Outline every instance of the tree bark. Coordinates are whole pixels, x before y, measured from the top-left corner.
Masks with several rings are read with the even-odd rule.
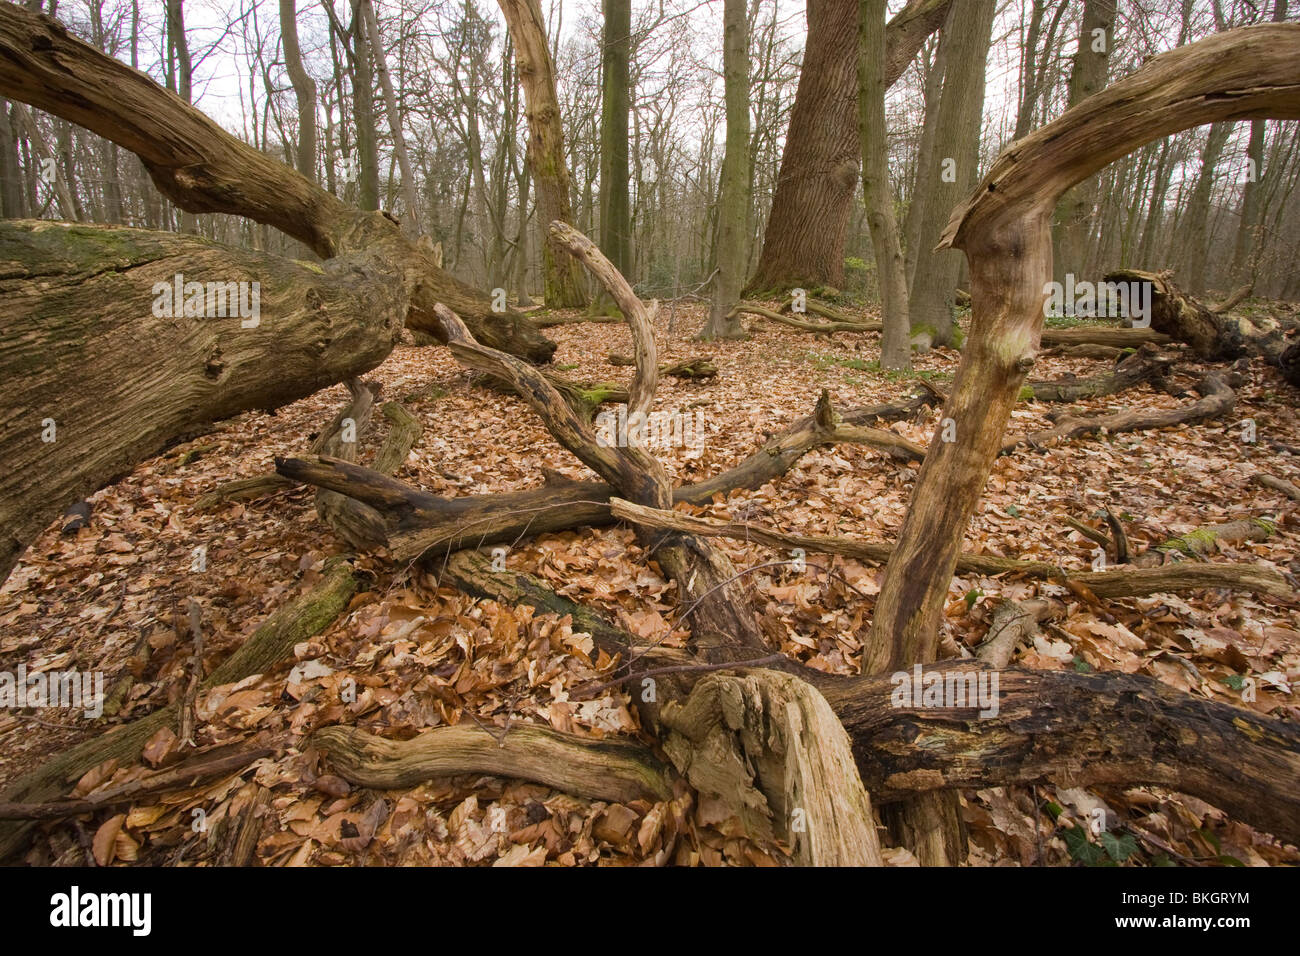
[[[804,59],[759,263],[745,290],[748,295],[797,287],[812,289],[825,285],[837,287],[843,284],[843,248],[860,158],[857,109],[857,0],[809,0]],[[913,0],[889,22],[886,36],[885,84],[893,85],[928,36],[941,26],[952,0]]]
[[[715,249],[717,269],[708,319],[700,335],[702,339],[732,339],[744,337],[745,331],[739,316],[733,310],[740,298],[748,262],[748,225],[751,172],[749,167],[750,131],[748,29],[746,0],[726,0],[724,7],[724,75],[726,126],[725,152],[722,167]]]
[[[286,66],[295,95],[298,111],[298,143],[295,166],[299,173],[311,183],[318,183],[316,166],[317,146],[316,102],[317,92],[315,82],[304,67],[298,38],[296,4],[295,0],[280,0],[279,7],[280,26]]]
[[[542,224],[557,220],[572,224],[574,220],[570,192],[570,177],[564,147],[563,126],[556,89],[553,64],[547,44],[545,24],[538,0],[499,0],[514,45],[517,70],[524,94],[529,133],[527,157],[534,179],[537,197],[537,215]],[[543,243],[544,303],[549,308],[582,308],[588,304],[581,269],[572,258],[558,250],[549,242]]]
[[[881,368],[886,369],[906,369],[911,367],[910,323],[906,272],[888,169],[888,140],[885,115],[885,87],[884,64],[886,53],[884,0],[863,0],[860,4],[859,117],[863,170],[862,178],[865,204],[882,299],[883,334],[881,344]]]
[[[917,191],[927,196],[918,235],[918,246],[910,300],[910,318],[913,331],[928,334],[935,345],[948,345],[954,341],[952,312],[960,267],[960,257],[946,250],[934,250],[947,211],[972,188],[977,176],[979,134],[984,99],[985,67],[990,42],[995,0],[972,0],[963,9],[963,17],[950,23],[940,40],[946,65],[944,82],[937,115],[934,149],[929,168],[919,171]]]

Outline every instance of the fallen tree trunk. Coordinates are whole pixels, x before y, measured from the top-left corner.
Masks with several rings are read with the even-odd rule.
[[[1104,277],[1105,282],[1142,284],[1149,286],[1150,320],[1151,328],[1189,346],[1199,359],[1209,362],[1231,361],[1246,353],[1246,346],[1241,327],[1233,320],[1214,312],[1198,301],[1179,290],[1172,281],[1170,273],[1156,273],[1123,269],[1111,272]]]
[[[1172,341],[1171,337],[1152,329],[1120,328],[1101,326],[1084,326],[1066,329],[1046,329],[1041,332],[1040,344],[1045,348],[1087,346],[1098,346],[1121,349],[1138,348],[1145,344],[1166,345]]]
[[[472,723],[429,729],[408,740],[390,740],[351,726],[329,726],[314,733],[308,744],[325,755],[336,773],[353,784],[376,789],[409,788],[435,777],[467,773],[489,774],[527,780],[584,798],[625,803],[637,800],[664,801],[672,796],[667,769],[649,749],[633,741],[614,738],[594,740],[528,724],[516,724],[498,736]]]
[[[460,308],[485,341],[543,362],[555,347],[518,314],[494,315],[488,298],[440,271],[429,249],[403,236],[394,220],[347,206],[282,163],[236,139],[197,110],[140,73],[75,38],[56,20],[8,3],[0,7],[0,93],[85,127],[136,153],[161,191],[187,212],[221,212],[251,217],[304,242],[323,258],[341,257],[323,267],[226,249],[189,236],[44,224],[7,224],[0,235],[6,265],[0,299],[10,320],[0,366],[19,428],[7,429],[0,450],[7,457],[10,481],[0,488],[0,579],[7,575],[28,543],[63,509],[172,442],[246,409],[276,407],[376,366],[392,348],[404,323],[437,332],[432,305],[442,299]],[[186,282],[205,284],[195,300]]]
[[[1168,272],[1153,273],[1136,270],[1119,270],[1106,275],[1105,281],[1140,283],[1150,285],[1151,327],[1189,346],[1199,359],[1211,362],[1231,361],[1247,354],[1259,355],[1278,368],[1289,383],[1300,388],[1300,348],[1287,343],[1285,333],[1297,327],[1293,319],[1286,325],[1274,321],[1260,322],[1264,329],[1260,332],[1251,323],[1239,320],[1225,313],[1250,293],[1249,285],[1238,290],[1222,303],[1204,303],[1179,289]]]
[[[1300,729],[1291,723],[1177,691],[1151,678],[1114,673],[1092,674],[1005,669],[998,673],[998,712],[981,716],[978,706],[958,709],[893,706],[892,698],[900,681],[884,676],[827,681],[819,686],[854,741],[854,753],[864,783],[876,801],[886,803],[932,788],[977,788],[1047,782],[1068,787],[1141,784],[1166,787],[1205,800],[1234,817],[1300,846],[1300,791],[1292,785],[1300,776]],[[993,674],[993,669],[976,662],[951,662],[924,668],[924,674],[963,675]]]
[[[1021,397],[1044,402],[1072,402],[1115,394],[1145,383],[1163,382],[1174,362],[1173,358],[1159,355],[1149,343],[1121,359],[1111,371],[1086,379],[1065,379],[1049,382],[1031,382],[1022,387]]]
[[[1054,564],[962,552],[955,563],[955,571],[988,575],[1017,574],[1067,586],[1071,582],[1084,586],[1098,597],[1117,598],[1212,588],[1236,589],[1285,600],[1295,598],[1295,589],[1281,572],[1256,564],[1220,564],[1178,563],[1152,567],[1127,567],[1096,571],[1068,570]],[[802,549],[807,552],[835,554],[874,564],[886,564],[895,552],[895,545],[859,541],[841,537],[789,534],[746,522],[722,522],[672,511],[651,509],[616,498],[610,500],[610,513],[617,518],[667,530],[677,530],[703,536],[720,536],[782,550]]]
[[[879,322],[828,321],[818,322],[797,319],[771,310],[759,304],[742,300],[732,309],[727,318],[746,313],[757,315],[765,319],[805,331],[827,335],[837,332],[879,332],[883,330],[883,324]],[[812,306],[810,302],[809,307],[811,312]]]
[[[1230,414],[1235,406],[1235,394],[1217,373],[1210,373],[1196,386],[1203,396],[1196,402],[1172,409],[1136,409],[1117,413],[1081,416],[1065,416],[1053,427],[1013,439],[1002,446],[1001,453],[1007,455],[1023,445],[1040,448],[1057,439],[1071,439],[1104,431],[1109,434],[1165,428],[1215,419]]]
[[[0,580],[7,575],[29,543],[70,505],[123,475],[176,440],[202,432],[215,421],[252,409],[273,409],[377,366],[391,350],[405,314],[406,302],[387,267],[329,262],[322,267],[227,250],[195,237],[113,228],[13,221],[0,223],[0,307],[5,313],[5,339],[0,351],[0,389],[13,426],[5,429],[0,444],[6,467],[0,478]],[[260,283],[258,315],[241,318],[237,292],[226,317],[205,317],[154,306],[174,296],[175,276]]]

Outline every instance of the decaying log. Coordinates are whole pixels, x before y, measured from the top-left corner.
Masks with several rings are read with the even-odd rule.
[[[706,379],[716,377],[719,371],[712,358],[705,356],[696,356],[674,362],[663,363],[659,367],[659,375],[690,379]],[[607,357],[608,363],[617,367],[630,367],[635,365],[635,358],[620,353],[610,352]]]
[[[1084,346],[1123,349],[1135,349],[1147,344],[1166,345],[1172,341],[1171,337],[1152,329],[1130,328],[1099,326],[1083,326],[1065,329],[1046,329],[1041,332],[1040,344],[1045,348],[1070,348]]]
[[[179,438],[205,431],[212,422],[253,409],[278,407],[377,365],[390,352],[406,306],[387,271],[326,263],[319,267],[224,249],[197,237],[115,228],[9,221],[0,224],[0,308],[5,314],[6,338],[0,357],[0,392],[11,423],[0,440],[6,467],[0,475],[0,580],[7,575],[27,545],[71,504],[117,478]],[[239,318],[239,294],[227,317],[170,316],[155,306],[154,282],[172,290],[176,275],[260,283],[259,323]],[[16,8],[0,7],[0,23]]]
[[[219,865],[234,867],[251,866],[255,862],[257,848],[274,793],[270,788],[253,783],[249,785],[254,793],[233,821],[233,837],[223,852]]]
[[[1024,444],[1038,449],[1057,439],[1071,439],[1104,431],[1109,434],[1165,428],[1211,420],[1230,414],[1235,406],[1235,394],[1218,373],[1211,372],[1196,386],[1202,397],[1193,403],[1172,409],[1136,409],[1117,413],[1062,417],[1054,427],[1012,439],[1002,446],[1001,454],[1009,454]]]
[[[1240,820],[1294,842],[1300,837],[1300,793],[1290,786],[1300,767],[1300,730],[1287,722],[1180,692],[1152,678],[1134,675],[1005,669],[998,671],[998,713],[981,717],[977,708],[954,709],[893,706],[891,700],[901,680],[893,674],[842,678],[789,662],[778,668],[817,687],[849,734],[861,779],[874,800],[888,804],[925,791],[1053,782],[1066,786],[1153,784],[1166,787],[1209,801]],[[443,571],[448,581],[477,596],[574,615],[574,630],[585,629],[608,654],[626,654],[633,639],[590,610],[559,596],[534,576],[516,572],[492,572],[489,556],[467,551],[454,556]],[[1182,573],[1205,574],[1205,586],[1216,586],[1208,573],[1226,565],[1182,564],[1162,568],[1086,574],[1089,588],[1104,592],[1105,584]],[[687,672],[658,679],[658,699],[664,704],[688,700],[695,685]],[[996,670],[975,662],[946,662],[924,666],[921,675],[968,675]],[[659,647],[646,654],[637,667],[650,669],[682,658],[682,652]],[[1023,601],[1035,618],[1054,612],[1055,601]],[[735,681],[727,675],[709,675],[708,680]],[[975,689],[964,676],[961,687]]]
[[[1221,120],[1300,117],[1300,88],[1293,65],[1300,53],[1300,24],[1266,24],[1223,32],[1150,59],[1141,68],[1073,107],[1053,122],[1008,146],[968,200],[954,211],[939,245],[965,251],[969,265],[972,314],[970,331],[944,413],[919,474],[894,554],[886,569],[864,653],[863,671],[880,672],[934,660],[949,585],[967,526],[1002,444],[1007,422],[1042,341],[1045,290],[1052,277],[1052,221],[1055,207],[1068,189],[1144,143],[1193,126]],[[1216,409],[1232,406],[1231,392],[1207,397]]]
[[[1049,782],[1068,787],[1153,784],[1200,798],[1244,822],[1300,846],[1300,790],[1293,785],[1300,777],[1300,729],[1292,723],[1180,692],[1152,678],[1124,674],[1006,669],[998,671],[998,713],[981,717],[977,706],[960,709],[893,706],[890,698],[901,681],[885,675],[828,682],[818,686],[849,733],[863,781],[876,803],[887,803],[929,788],[975,788]],[[981,672],[990,675],[996,671],[977,662],[949,662],[924,668],[923,674],[963,676],[964,687]]]
[[[1118,361],[1112,370],[1088,379],[1065,379],[1049,382],[1029,382],[1021,389],[1021,398],[1044,402],[1072,402],[1111,395],[1147,383],[1164,381],[1175,360],[1171,357],[1159,355],[1154,346],[1148,344]]]
[[[1210,362],[1231,361],[1246,353],[1246,347],[1241,328],[1234,320],[1212,311],[1203,304],[1179,290],[1168,273],[1155,273],[1127,269],[1113,271],[1104,277],[1104,282],[1150,284],[1151,328],[1189,346],[1199,359]]]
[[[955,563],[955,571],[988,575],[1016,574],[1066,585],[1072,582],[1083,585],[1099,597],[1118,598],[1210,588],[1236,589],[1284,600],[1294,598],[1296,590],[1280,571],[1258,564],[1223,564],[1180,563],[1151,567],[1130,567],[1093,571],[1067,570],[1049,562],[1021,560],[990,555],[976,555],[962,552]],[[609,510],[617,518],[649,526],[682,531],[701,536],[720,536],[786,551],[799,548],[806,552],[836,554],[875,564],[886,564],[895,552],[896,545],[866,542],[841,537],[789,534],[747,522],[723,522],[672,511],[651,509],[612,497]]]
[[[404,741],[382,738],[353,726],[330,726],[315,732],[308,743],[328,758],[333,771],[351,783],[377,789],[409,788],[435,777],[474,772],[528,780],[584,798],[624,803],[639,799],[661,801],[672,797],[668,770],[648,748],[631,740],[584,738],[536,725],[516,723],[499,736],[473,724],[464,723],[454,726],[433,728]]]
[[[328,560],[319,580],[310,589],[272,614],[250,637],[200,684],[202,690],[239,681],[246,677],[265,672],[289,654],[294,646],[328,627],[344,609],[358,586],[350,563],[336,558]],[[2,801],[10,803],[39,803],[62,796],[88,770],[112,758],[126,764],[138,759],[147,741],[161,727],[175,724],[179,706],[172,704],[72,747],[8,784],[0,795]],[[0,823],[0,861],[19,849],[31,824]]]
[[[1148,283],[1151,288],[1151,327],[1187,344],[1198,358],[1210,362],[1230,361],[1248,354],[1258,355],[1279,368],[1284,378],[1293,385],[1300,387],[1300,348],[1287,343],[1285,332],[1297,328],[1293,320],[1286,325],[1270,320],[1243,321],[1228,314],[1228,310],[1249,295],[1250,285],[1240,288],[1221,303],[1204,303],[1180,290],[1168,272],[1152,273],[1135,270],[1119,270],[1106,275],[1106,281]]]
[[[747,835],[762,840],[776,839],[790,846],[794,860],[801,865],[882,866],[871,801],[858,774],[848,734],[820,692],[797,676],[768,670],[746,670],[736,674],[710,674],[700,679],[684,702],[670,702],[662,708],[662,721],[669,731],[663,745],[672,762],[699,793],[713,797],[742,821]]]
[[[43,223],[9,223],[0,227],[0,302],[10,339],[0,363],[5,402],[17,427],[7,428],[0,449],[7,466],[0,488],[0,579],[5,578],[29,543],[67,506],[129,471],[138,462],[221,419],[255,408],[277,407],[372,368],[393,349],[403,325],[439,330],[431,305],[439,298],[462,310],[484,341],[539,361],[549,360],[555,346],[515,312],[496,316],[488,298],[438,269],[429,250],[402,235],[396,223],[382,214],[353,209],[273,158],[239,140],[145,75],[72,36],[58,21],[13,4],[0,5],[0,94],[86,127],[137,154],[160,190],[187,212],[222,212],[245,216],[280,229],[331,261],[322,266],[224,248],[196,237],[123,229]],[[188,300],[163,310],[155,290],[188,282],[223,287],[222,304],[207,290],[204,315],[186,314]],[[258,315],[251,314],[253,283],[258,283]]]
[[[759,304],[741,300],[729,313],[728,318],[741,314],[748,313],[804,331],[827,335],[837,332],[881,332],[884,324],[877,322],[834,321],[819,322],[803,320],[771,310]],[[808,310],[813,311],[811,301]]]

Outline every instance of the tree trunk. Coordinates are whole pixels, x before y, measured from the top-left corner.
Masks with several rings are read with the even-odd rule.
[[[18,152],[16,134],[11,121],[11,106],[7,100],[0,99],[0,218],[21,218],[25,213],[21,184],[21,163]]]
[[[352,169],[358,180],[358,205],[363,210],[379,210],[378,155],[378,142],[373,103],[373,69],[370,46],[362,9],[362,0],[352,0],[352,15],[351,34],[353,55],[350,59],[353,93],[353,114],[357,154]]]
[[[860,160],[857,108],[857,0],[808,0],[808,27],[804,59],[759,263],[745,290],[748,295],[797,287],[840,286],[843,282],[844,242]],[[886,36],[885,84],[893,85],[929,35],[944,21],[951,0],[913,0],[889,22]]]
[[[1113,45],[1117,0],[1085,0],[1082,13],[1077,51],[1074,58],[1068,86],[1067,110],[1103,89],[1107,81],[1109,55]],[[1099,198],[1099,180],[1093,177],[1071,190],[1057,206],[1054,224],[1054,279],[1063,283],[1066,271],[1082,277],[1086,274],[1087,242],[1091,232],[1094,210]]]
[[[377,70],[384,99],[389,129],[394,141],[394,149],[401,174],[401,191],[406,209],[402,227],[408,236],[419,236],[420,230],[415,179],[408,152],[400,107],[388,68],[375,14],[371,0],[360,0],[356,12],[362,17],[370,48]]]
[[[935,144],[930,166],[919,173],[917,191],[928,198],[919,230],[916,265],[911,289],[910,314],[913,330],[929,335],[933,344],[946,345],[953,341],[952,315],[961,257],[934,247],[948,212],[976,183],[979,136],[984,97],[985,65],[990,42],[995,0],[972,0],[962,8],[962,18],[951,20],[940,41],[945,61],[945,76],[937,115]]]
[[[717,270],[709,316],[700,335],[701,339],[740,338],[746,334],[739,315],[733,310],[739,300],[748,260],[748,220],[750,201],[749,141],[750,135],[748,56],[748,30],[746,0],[726,0],[724,7],[724,75],[726,114],[726,143],[722,168],[716,239]]]
[[[1185,258],[1182,270],[1188,290],[1193,295],[1201,295],[1207,287],[1208,224],[1210,211],[1210,202],[1216,168],[1233,126],[1231,122],[1220,122],[1211,125],[1206,144],[1201,159],[1201,167],[1187,207],[1187,218],[1178,231],[1183,243]]]
[[[538,0],[499,0],[515,49],[516,67],[524,94],[529,133],[527,156],[536,190],[538,219],[543,224],[559,220],[573,225],[574,220],[570,192],[570,176],[565,154],[562,121],[544,20]],[[581,270],[575,260],[558,250],[548,241],[543,244],[544,301],[547,308],[581,308],[586,306],[587,298]]]
[[[629,184],[629,148],[631,13],[631,0],[603,0],[602,104],[600,138],[600,249],[621,274],[630,275],[631,238]]]
[[[7,346],[0,355],[5,402],[14,424],[0,440],[0,454],[8,464],[0,480],[0,578],[6,577],[26,547],[69,505],[119,477],[178,438],[202,432],[210,423],[252,409],[272,409],[377,366],[393,347],[408,305],[399,271],[382,257],[339,259],[318,270],[294,262],[228,250],[200,239],[132,230],[19,221],[0,227],[0,258],[14,266],[0,282],[0,300],[8,327]],[[227,300],[226,316],[186,313],[183,297],[177,314],[173,293],[179,275],[183,281],[259,282],[259,308],[253,317],[238,311],[239,292]]]
[[[885,0],[862,0],[860,7],[861,47],[859,57],[859,100],[864,199],[882,297],[883,335],[881,345],[881,366],[885,369],[905,369],[911,366],[909,307],[905,268],[888,169],[888,140],[885,116]]]
[[[295,0],[280,0],[279,8],[280,24],[286,67],[294,91],[298,109],[298,145],[295,165],[300,175],[313,183],[318,181],[316,169],[317,140],[316,101],[317,92],[315,82],[304,68],[298,39]]]

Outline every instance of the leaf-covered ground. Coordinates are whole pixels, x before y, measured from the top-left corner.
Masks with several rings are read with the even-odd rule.
[[[339,620],[272,671],[198,697],[198,750],[224,744],[288,740],[288,749],[222,781],[38,829],[26,858],[33,863],[198,863],[219,859],[235,819],[262,786],[272,790],[256,857],[262,864],[770,864],[781,851],[749,844],[683,785],[668,803],[609,806],[518,781],[462,776],[384,794],[350,787],[298,744],[317,727],[345,722],[394,739],[469,719],[497,729],[528,721],[595,737],[639,733],[626,696],[613,690],[594,700],[570,701],[570,689],[608,676],[612,663],[566,620],[467,596],[437,584],[436,570],[395,569],[378,555],[358,559],[370,582]],[[207,672],[272,612],[315,581],[326,557],[347,550],[316,517],[310,488],[198,512],[197,497],[234,478],[267,473],[274,457],[300,454],[347,398],[340,385],[271,414],[246,414],[147,463],[93,498],[90,526],[68,535],[48,529],[0,592],[0,668],[103,670],[112,713],[98,722],[56,710],[0,712],[0,778],[9,781],[71,744],[182,697],[192,652],[176,626],[189,598],[201,606]],[[1106,505],[1121,517],[1134,550],[1240,516],[1265,518],[1277,526],[1268,540],[1222,545],[1208,560],[1258,561],[1294,574],[1300,521],[1294,502],[1252,479],[1257,471],[1300,483],[1300,424],[1294,391],[1258,361],[1244,371],[1234,419],[1164,431],[1093,437],[999,459],[965,538],[965,550],[1089,567],[1097,545],[1067,526],[1069,516],[1101,529]],[[947,654],[966,654],[984,638],[996,602],[1050,594],[1068,606],[1016,660],[1022,666],[1147,673],[1195,695],[1299,720],[1300,606],[1213,590],[1098,603],[1038,581],[964,576],[953,580],[943,643]],[[809,412],[823,387],[841,408],[896,400],[920,375],[945,390],[960,354],[942,349],[918,359],[915,376],[880,373],[877,336],[841,334],[829,339],[758,321],[746,342],[701,344],[689,339],[704,321],[700,306],[662,308],[656,323],[662,359],[710,354],[721,370],[713,383],[662,380],[655,408],[703,414],[707,438],[700,447],[656,449],[678,482],[700,480],[741,461],[771,434]],[[1091,792],[1042,787],[964,793],[973,865],[1232,862],[1254,865],[1300,862],[1299,853],[1195,800],[1148,788]],[[519,400],[475,385],[444,348],[402,347],[369,376],[422,420],[425,431],[398,477],[438,495],[459,497],[540,485],[542,468],[588,477]],[[783,479],[755,491],[739,491],[696,513],[747,520],[790,532],[892,540],[902,522],[917,471],[868,448],[841,444],[810,452]],[[505,559],[645,637],[679,645],[689,634],[674,624],[675,593],[622,525],[520,540]],[[767,633],[788,654],[825,671],[856,671],[882,568],[810,554],[808,571],[768,567],[743,577]],[[630,370],[607,364],[609,351],[631,352],[625,326],[573,323],[552,328],[558,371],[578,381],[627,381]],[[134,766],[100,765],[79,782],[77,795],[122,784],[193,753],[164,729]],[[1144,387],[1079,406],[1095,411],[1191,401]],[[1106,362],[1045,357],[1033,377],[1096,374]],[[788,557],[742,542],[718,539],[740,570]],[[1045,428],[1054,406],[1024,403],[1012,414],[1012,434]],[[924,446],[935,432],[938,412],[890,427]],[[368,463],[388,427],[378,415],[359,456]],[[1189,390],[1204,369],[1182,362],[1173,379]],[[1113,812],[1106,833],[1090,832],[1099,807]],[[194,571],[195,548],[206,546],[206,570]],[[1243,441],[1245,418],[1255,422],[1256,442]],[[906,850],[889,850],[890,863],[912,862]],[[357,685],[354,703],[339,692],[349,678]],[[1257,696],[1242,703],[1252,677]]]

